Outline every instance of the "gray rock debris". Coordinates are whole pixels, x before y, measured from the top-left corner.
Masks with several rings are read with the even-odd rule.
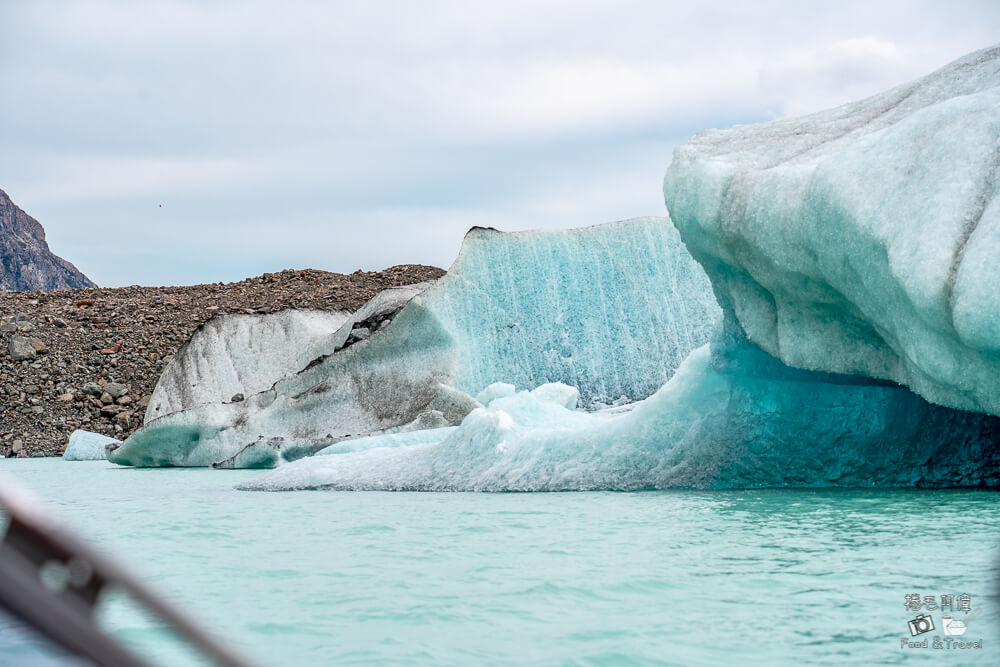
[[[8,343],[8,352],[14,361],[21,361],[34,359],[37,354],[36,346],[31,338],[18,335],[12,335]]]

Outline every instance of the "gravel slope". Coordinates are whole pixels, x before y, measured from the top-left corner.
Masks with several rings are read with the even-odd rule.
[[[440,268],[418,265],[400,265],[378,272],[357,272],[347,275],[314,270],[287,270],[234,283],[173,287],[88,288],[22,292],[0,291],[0,456],[60,456],[73,429],[82,428],[122,439],[141,425],[146,404],[159,376],[174,353],[202,323],[217,314],[239,312],[269,313],[289,307],[355,310],[384,288],[434,279],[444,274]]]

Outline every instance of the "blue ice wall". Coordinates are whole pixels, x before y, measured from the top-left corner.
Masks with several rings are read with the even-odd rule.
[[[664,218],[644,218],[566,231],[504,233],[477,227],[468,233],[458,258],[438,284],[416,299],[454,339],[458,358],[452,385],[473,396],[499,380],[527,390],[554,381],[578,388],[583,405],[645,398],[661,387],[691,351],[706,343],[721,315],[704,271],[688,254],[671,222]]]

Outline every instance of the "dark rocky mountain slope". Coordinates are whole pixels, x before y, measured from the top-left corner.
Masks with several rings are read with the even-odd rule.
[[[0,189],[0,290],[23,290],[97,287],[94,283],[79,271],[74,265],[51,252],[45,239],[45,233],[41,224],[17,206],[4,191]]]

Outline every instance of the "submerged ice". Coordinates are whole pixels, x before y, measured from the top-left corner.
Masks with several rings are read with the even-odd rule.
[[[721,315],[706,275],[688,254],[670,222],[662,218],[644,218],[567,231],[506,233],[477,228],[470,231],[452,268],[428,290],[411,298],[389,324],[372,329],[349,322],[340,328],[368,332],[349,346],[350,337],[342,332],[327,341],[328,350],[268,388],[233,402],[224,397],[235,385],[212,391],[221,399],[159,416],[107,454],[114,463],[145,466],[169,465],[243,467],[266,467],[305,456],[339,441],[380,432],[456,425],[480,403],[473,398],[498,379],[523,389],[557,381],[574,387],[582,407],[642,399],[661,387],[691,351],[706,343]],[[226,368],[232,355],[220,354],[217,344],[207,367]],[[316,348],[315,337],[285,343]]]

